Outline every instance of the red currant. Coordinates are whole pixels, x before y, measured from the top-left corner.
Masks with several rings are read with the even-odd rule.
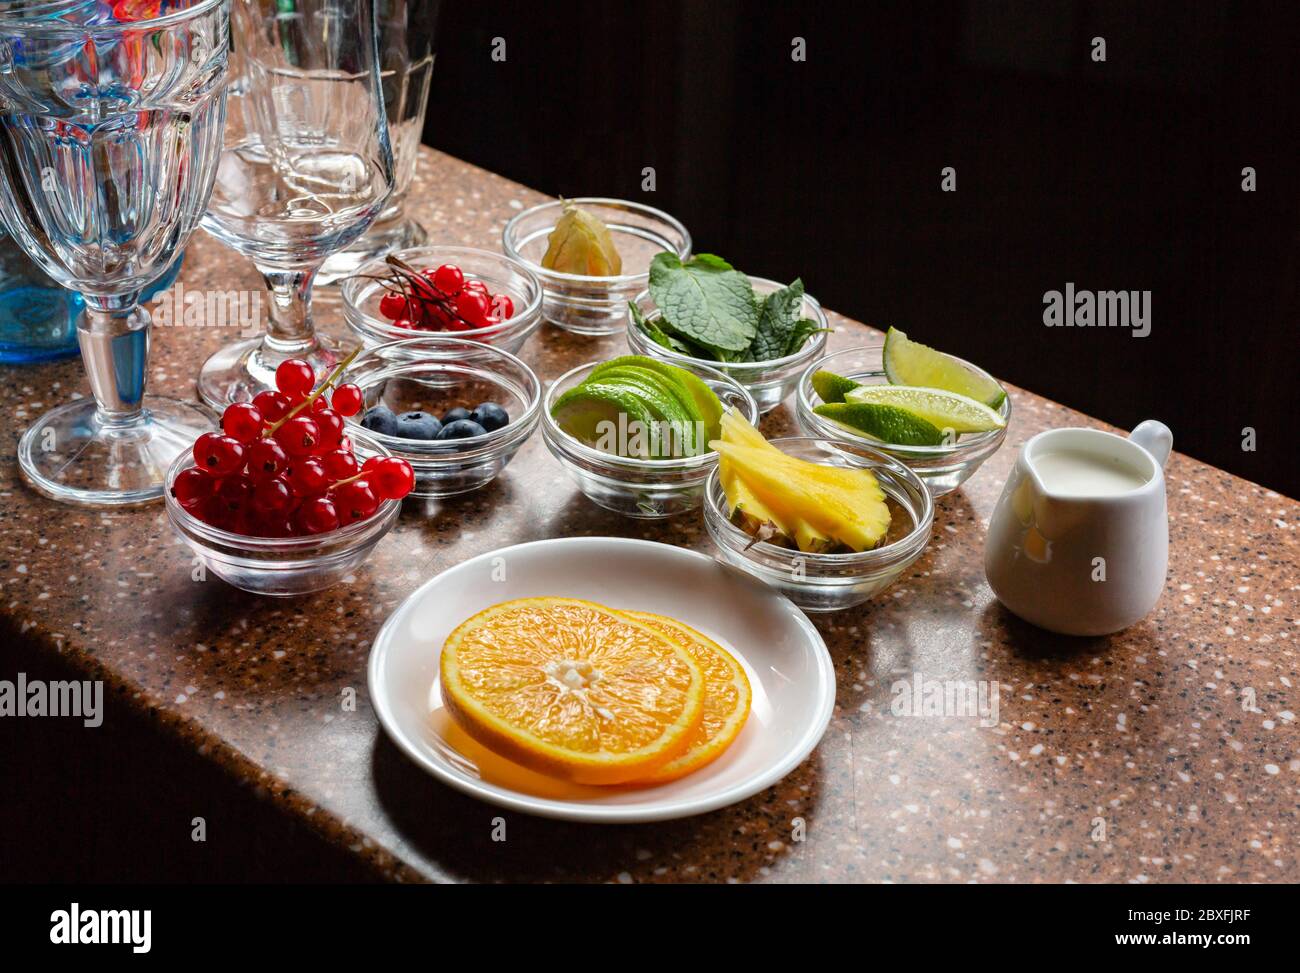
[[[486,298],[490,297],[490,293],[486,284],[481,280],[474,279],[466,283],[463,289],[467,291],[480,294]]]
[[[306,534],[318,534],[337,529],[340,523],[334,503],[327,497],[320,496],[310,498],[302,503],[295,517],[295,525]]]
[[[407,318],[400,318],[393,321],[393,326],[402,329],[412,329],[414,326],[411,320]]]
[[[273,423],[278,421],[291,409],[291,403],[288,397],[278,392],[270,390],[265,390],[254,397],[252,404],[258,411],[266,423]]]
[[[356,522],[370,517],[378,508],[380,501],[366,479],[348,481],[332,492],[332,498],[342,522]]]
[[[195,461],[198,466],[219,477],[228,476],[241,468],[245,458],[245,449],[243,444],[232,437],[213,432],[201,436],[194,442],[193,451]]]
[[[337,412],[327,408],[313,417],[320,429],[320,435],[318,443],[314,451],[319,454],[336,449],[342,437],[344,428],[344,422],[342,418]]]
[[[459,267],[451,264],[446,264],[439,267],[434,271],[432,280],[435,287],[443,294],[449,297],[453,297],[459,294],[464,284],[464,275]]]
[[[260,437],[264,424],[263,417],[258,409],[250,403],[234,403],[226,408],[222,416],[221,425],[227,435],[245,444],[250,444]]]
[[[290,457],[298,457],[310,455],[321,440],[321,430],[315,418],[300,413],[285,421],[273,434],[275,439]]]
[[[368,460],[365,469],[369,476],[369,480],[375,493],[382,499],[400,500],[412,491],[415,484],[414,472],[410,464],[405,460],[395,457],[381,457],[372,465]]]
[[[236,475],[223,479],[216,490],[216,499],[223,508],[232,515],[242,512],[248,505],[252,490],[250,480]]]
[[[177,476],[171,488],[172,495],[184,509],[192,510],[212,495],[217,481],[208,473],[197,467],[191,467],[181,471]]]
[[[331,402],[333,409],[343,417],[349,417],[357,414],[361,409],[363,402],[363,394],[360,388],[351,382],[337,387],[332,393]]]
[[[483,294],[465,289],[456,299],[456,314],[472,327],[480,327],[486,324],[489,311],[488,299]]]
[[[391,320],[396,320],[407,316],[408,308],[408,300],[400,294],[395,292],[386,292],[380,300],[379,306],[380,313]]]
[[[290,470],[288,476],[289,485],[297,496],[306,497],[323,492],[328,486],[330,482],[323,463],[319,459],[310,458],[295,463]]]
[[[247,465],[250,476],[255,480],[279,475],[288,465],[288,456],[280,444],[273,439],[264,437],[257,440],[247,449]]]
[[[326,453],[321,459],[326,473],[331,482],[350,478],[359,472],[357,462],[354,455],[349,451],[341,449],[336,449]]]
[[[491,305],[493,313],[498,317],[503,320],[512,318],[514,313],[514,307],[512,299],[508,295],[502,294],[496,294],[491,299]]]
[[[282,514],[292,505],[293,497],[289,485],[282,478],[267,478],[257,482],[253,488],[251,503],[254,512],[263,515]]]
[[[275,377],[276,387],[280,392],[290,396],[296,395],[303,397],[310,394],[315,384],[315,372],[307,362],[297,359],[289,359],[280,363],[276,370]]]

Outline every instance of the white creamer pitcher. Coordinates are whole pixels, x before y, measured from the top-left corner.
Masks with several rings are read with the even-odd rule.
[[[1072,635],[1103,635],[1126,628],[1152,610],[1165,584],[1168,549],[1168,528],[1163,468],[1172,447],[1172,432],[1159,421],[1145,420],[1127,438],[1096,429],[1066,428],[1046,431],[1031,438],[1022,449],[992,515],[986,540],[985,569],[990,588],[1008,609],[1028,622],[1052,631]]]

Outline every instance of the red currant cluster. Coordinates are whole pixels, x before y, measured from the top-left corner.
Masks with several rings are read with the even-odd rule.
[[[393,276],[382,278],[386,291],[379,304],[379,311],[398,328],[438,331],[464,331],[495,325],[514,316],[514,304],[507,294],[492,294],[481,280],[466,280],[462,271],[457,265],[445,264],[435,269],[417,271],[392,256],[388,261]]]
[[[414,486],[414,471],[404,459],[374,456],[359,464],[344,430],[344,417],[355,415],[364,403],[360,388],[350,383],[336,387],[328,398],[324,394],[348,362],[341,364],[324,384],[313,390],[315,375],[309,363],[294,359],[280,363],[275,376],[277,391],[262,391],[251,402],[228,405],[221,419],[222,432],[202,434],[192,446],[196,466],[182,470],[172,485],[172,495],[182,507],[206,524],[250,536],[285,537],[319,534],[372,516],[384,500],[404,498]]]

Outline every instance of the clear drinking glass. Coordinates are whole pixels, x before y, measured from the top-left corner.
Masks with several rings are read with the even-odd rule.
[[[211,418],[196,405],[144,394],[150,338],[150,316],[139,304],[140,293],[166,271],[195,228],[211,191],[224,126],[229,0],[173,0],[160,16],[156,4],[119,4],[121,21],[100,3],[36,0],[0,3],[0,210],[10,234],[45,273],[86,300],[76,331],[94,400],[79,400],[50,411],[24,433],[17,449],[21,472],[36,489],[58,500],[100,506],[135,504],[159,498],[171,460],[211,426]]]
[[[328,258],[317,277],[318,284],[331,284],[355,273],[365,263],[393,252],[424,244],[428,236],[423,226],[404,212],[404,203],[417,166],[435,54],[434,40],[439,0],[376,0],[380,71],[395,166],[394,191],[385,210],[377,216],[370,228],[352,245]]]
[[[394,183],[394,164],[379,73],[372,0],[233,0],[231,41],[234,81],[230,117],[215,186],[202,225],[221,241],[252,259],[268,286],[265,336],[225,347],[205,362],[197,384],[201,399],[218,409],[274,386],[274,369],[288,357],[308,360],[322,379],[352,348],[315,333],[310,313],[314,277],[326,258],[353,243],[388,205]]]

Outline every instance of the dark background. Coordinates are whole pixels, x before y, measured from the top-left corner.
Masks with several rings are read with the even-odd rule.
[[[898,326],[915,338],[970,359],[1005,379],[1126,428],[1151,415],[1171,425],[1180,450],[1296,497],[1300,492],[1292,419],[1300,405],[1295,383],[1300,131],[1300,4],[1158,0],[1034,0],[838,4],[684,0],[520,3],[444,1],[425,142],[550,194],[615,196],[646,201],[674,214],[691,229],[697,252],[717,252],[744,271],[785,281],[800,276],[823,304],[877,327]],[[1043,294],[1071,281],[1080,289],[1152,291],[1152,332],[1140,340],[1124,329],[1049,329],[1042,324]],[[939,189],[944,166],[957,169],[957,192]],[[644,166],[656,168],[657,191],[640,191]],[[1106,38],[1106,62],[1091,60],[1093,36]],[[1245,165],[1257,171],[1256,192],[1241,191]],[[807,61],[791,60],[794,37],[806,39]],[[1246,426],[1258,431],[1255,452],[1241,449]],[[490,58],[495,36],[506,41],[506,61]]]

